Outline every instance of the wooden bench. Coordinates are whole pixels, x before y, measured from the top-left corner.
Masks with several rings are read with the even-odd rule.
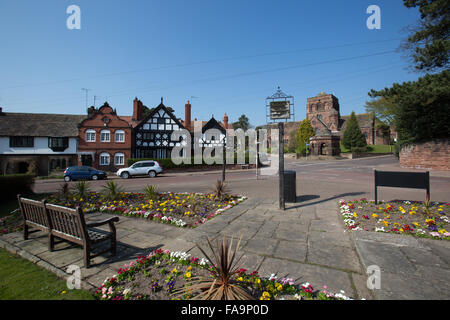
[[[42,231],[48,234],[50,230],[50,222],[45,207],[45,202],[22,198],[21,195],[17,195],[20,211],[21,211],[24,223],[23,232],[23,236],[24,240],[28,240],[29,234],[38,231]],[[29,231],[30,227],[38,230]]]
[[[114,223],[119,221],[119,217],[113,217],[99,222],[86,223],[81,208],[74,209],[23,198],[19,197],[19,205],[25,219],[28,219],[26,225],[34,227],[47,233],[48,239],[49,250],[54,252],[55,238],[57,238],[80,245],[83,249],[84,264],[86,268],[90,267],[90,260],[110,250],[113,257],[116,253],[116,231]],[[94,254],[93,251],[95,245],[110,240],[110,247]],[[41,224],[34,221],[38,211],[44,217],[48,223],[48,227],[41,226]],[[109,232],[96,228],[96,227],[109,224]],[[24,238],[28,238],[28,231],[24,229]],[[29,220],[30,215],[34,220]],[[38,221],[44,221],[40,217]]]

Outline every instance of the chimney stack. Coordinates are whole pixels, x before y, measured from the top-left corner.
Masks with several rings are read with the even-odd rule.
[[[223,118],[223,122],[225,129],[228,129],[228,122],[229,120],[227,114],[225,113]]]
[[[191,131],[191,105],[189,101],[189,99],[185,105],[185,118],[184,125],[187,130]]]
[[[87,109],[88,116],[89,118],[93,116],[94,115],[96,110],[94,106],[92,106]]]
[[[138,121],[142,120],[143,112],[143,105],[141,101],[136,98],[138,97],[136,97],[133,102],[133,113],[132,120],[134,121]]]

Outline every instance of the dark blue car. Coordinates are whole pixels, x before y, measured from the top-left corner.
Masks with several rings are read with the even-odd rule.
[[[64,172],[64,180],[67,182],[73,180],[94,180],[105,179],[107,178],[107,174],[103,171],[98,170],[91,167],[85,166],[75,166],[71,167],[68,167]]]

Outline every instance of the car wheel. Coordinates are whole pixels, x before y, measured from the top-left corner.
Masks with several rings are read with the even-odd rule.
[[[129,173],[128,172],[125,172],[121,173],[121,178],[126,179],[130,178],[129,177]]]
[[[67,182],[71,181],[71,177],[69,176],[65,176],[64,179],[65,182]]]
[[[152,178],[155,177],[156,177],[156,172],[152,170],[150,172],[149,170],[148,176]]]
[[[98,176],[96,175],[94,175],[90,178],[93,180],[98,180]]]

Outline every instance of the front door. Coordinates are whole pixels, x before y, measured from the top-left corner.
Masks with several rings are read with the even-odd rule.
[[[85,166],[91,167],[92,165],[92,156],[90,155],[82,155],[81,158],[82,165]]]

